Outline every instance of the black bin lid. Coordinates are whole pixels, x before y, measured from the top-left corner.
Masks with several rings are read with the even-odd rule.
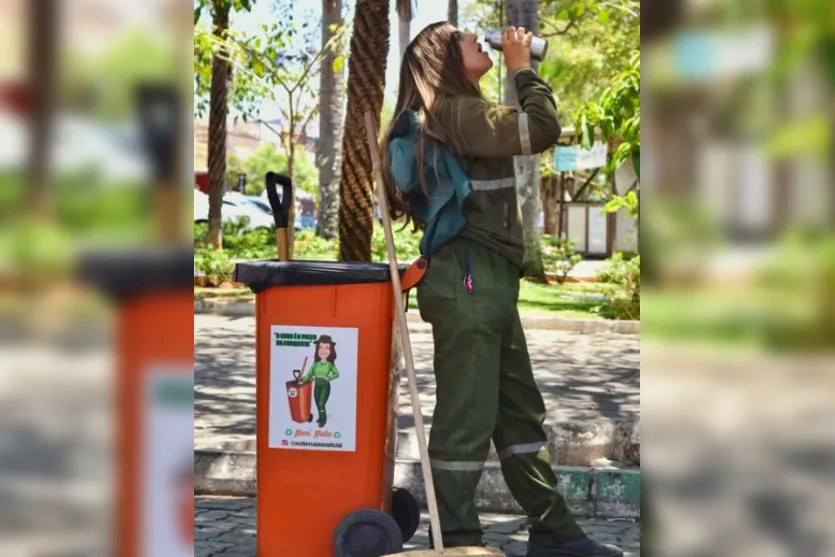
[[[194,282],[194,260],[193,247],[188,246],[169,248],[155,248],[138,251],[112,250],[98,250],[85,253],[80,257],[77,274],[81,282],[99,288],[115,299],[124,299],[153,292],[177,290],[193,290]]]
[[[390,282],[391,278],[389,263],[314,261],[299,261],[258,260],[236,263],[234,281],[247,285],[253,292],[258,293],[272,287],[289,286],[319,286]],[[401,276],[406,269],[407,265],[399,265]]]

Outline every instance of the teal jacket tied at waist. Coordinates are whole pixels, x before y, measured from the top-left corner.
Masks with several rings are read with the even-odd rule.
[[[401,113],[390,135],[388,161],[396,187],[405,194],[415,217],[426,225],[420,245],[421,255],[431,258],[440,248],[459,234],[466,224],[464,204],[472,190],[471,182],[457,160],[443,144],[427,138],[422,170],[417,168],[416,148],[418,144],[420,121],[416,112],[406,110]],[[424,193],[419,172],[425,176],[429,197]]]

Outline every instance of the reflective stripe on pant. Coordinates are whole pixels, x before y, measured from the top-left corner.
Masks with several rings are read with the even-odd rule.
[[[519,270],[500,255],[469,240],[458,240],[444,248],[431,260],[427,274],[418,289],[418,302],[422,318],[432,324],[435,352],[434,366],[437,388],[437,398],[430,437],[429,449],[445,544],[451,546],[471,544],[480,540],[482,533],[474,502],[476,490],[492,440],[502,458],[502,471],[512,495],[526,511],[532,522],[531,540],[535,543],[577,537],[582,533],[556,489],[557,480],[543,451],[546,439],[542,426],[545,412],[543,400],[535,383],[516,305],[519,285]]]

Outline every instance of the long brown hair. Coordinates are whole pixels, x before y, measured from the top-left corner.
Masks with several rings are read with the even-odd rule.
[[[415,217],[405,196],[395,185],[388,163],[388,148],[393,127],[405,109],[417,112],[422,122],[415,153],[420,180],[424,193],[428,196],[428,189],[423,169],[427,137],[454,148],[459,153],[466,152],[461,123],[457,122],[451,129],[443,125],[435,115],[441,105],[456,97],[466,96],[483,98],[478,85],[469,79],[464,62],[460,42],[462,33],[446,21],[431,24],[422,30],[406,48],[401,65],[398,96],[391,123],[381,142],[380,149],[383,180],[391,217],[395,220],[405,217],[417,230],[425,225]]]

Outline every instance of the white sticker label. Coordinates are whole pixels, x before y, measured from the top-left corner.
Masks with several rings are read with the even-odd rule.
[[[146,374],[144,414],[143,475],[140,490],[143,500],[141,537],[143,557],[193,557],[193,526],[194,522],[193,475],[194,451],[193,440],[194,385],[192,368],[180,370],[169,367],[156,366]]]
[[[358,331],[354,328],[336,328],[272,326],[270,339],[271,347],[269,437],[269,448],[355,452],[356,432],[358,346]]]

